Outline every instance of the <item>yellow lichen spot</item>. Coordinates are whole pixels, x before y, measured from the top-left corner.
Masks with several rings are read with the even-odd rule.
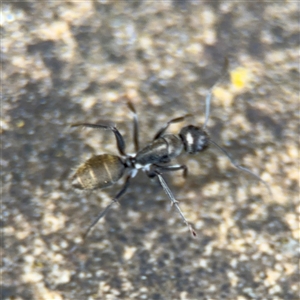
[[[25,123],[23,120],[18,120],[16,124],[17,127],[20,128],[24,127]]]
[[[238,90],[244,89],[248,85],[251,80],[252,77],[250,71],[247,69],[242,67],[238,67],[230,72],[230,74],[231,82],[234,88]]]

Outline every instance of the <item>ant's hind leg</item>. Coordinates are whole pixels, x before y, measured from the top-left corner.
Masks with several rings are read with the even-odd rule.
[[[118,150],[121,155],[123,156],[127,156],[125,150],[125,142],[123,137],[116,127],[111,125],[112,124],[107,125],[103,123],[104,124],[98,124],[82,123],[78,123],[76,124],[72,124],[71,127],[79,127],[79,126],[83,127],[100,129],[111,130],[115,135],[117,143]]]
[[[128,175],[122,188],[118,193],[106,207],[104,210],[99,213],[90,225],[83,236],[82,241],[83,243],[87,237],[92,230],[93,230],[95,226],[107,213],[116,202],[117,204],[122,195],[123,196],[127,189],[130,183],[131,175]],[[77,245],[75,245],[71,250],[70,252],[72,252],[77,249]]]

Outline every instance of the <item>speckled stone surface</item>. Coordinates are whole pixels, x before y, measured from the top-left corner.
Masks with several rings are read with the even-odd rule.
[[[2,3],[2,84],[1,119],[2,153],[1,157],[3,234],[2,253],[3,282],[1,299],[27,300],[96,299],[182,299],[236,299],[299,300],[299,63],[299,3],[290,1],[260,4],[229,1],[86,1],[59,1]],[[70,186],[70,178],[78,165],[93,154],[117,153],[113,134],[107,131],[69,128],[72,123],[108,120],[114,121],[126,140],[128,153],[134,151],[132,140],[132,116],[127,108],[125,98],[131,99],[139,115],[141,144],[146,145],[161,126],[170,119],[189,113],[195,114],[188,122],[197,125],[204,124],[206,92],[219,76],[225,55],[230,59],[230,76],[215,89],[208,128],[212,139],[225,148],[237,162],[259,174],[271,187],[274,197],[269,196],[266,187],[251,176],[233,168],[227,158],[213,147],[202,154],[192,156],[182,155],[177,161],[189,166],[189,177],[183,181],[180,172],[164,175],[187,219],[192,223],[199,237],[193,239],[157,182],[140,173],[133,181],[127,193],[116,207],[100,222],[84,244],[80,244],[81,236],[94,218],[120,189],[122,181],[110,188],[89,193],[78,193]],[[179,122],[169,129],[176,134],[184,124]],[[77,251],[69,252],[73,245],[78,245]]]

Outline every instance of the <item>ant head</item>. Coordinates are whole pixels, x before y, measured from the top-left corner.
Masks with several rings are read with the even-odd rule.
[[[190,126],[183,127],[180,132],[179,135],[181,139],[183,142],[185,151],[190,154],[194,154],[203,151],[208,147],[209,141],[209,137],[207,133],[201,128],[192,125],[188,125]]]

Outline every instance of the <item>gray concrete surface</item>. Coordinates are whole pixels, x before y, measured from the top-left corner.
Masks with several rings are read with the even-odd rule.
[[[2,299],[56,299],[238,299],[277,299],[294,300],[299,299],[299,120],[299,2],[258,3],[225,1],[95,1],[67,2],[61,1],[27,2],[2,2],[2,93],[1,114],[2,154],[1,161],[2,183],[2,216],[3,220],[2,267],[3,274]],[[219,76],[225,55],[230,58],[230,75],[214,92],[209,130],[212,138],[226,149],[240,163],[261,176],[271,186],[273,197],[269,195],[265,186],[249,175],[234,169],[222,154],[213,148],[197,156],[182,155],[178,161],[189,166],[189,177],[184,181],[180,174],[166,175],[166,180],[180,203],[181,208],[198,233],[198,239],[193,239],[156,181],[150,181],[143,173],[136,177],[120,204],[101,221],[82,246],[79,240],[96,214],[108,204],[112,196],[116,194],[122,182],[108,189],[80,194],[73,190],[69,180],[79,163],[94,154],[117,153],[113,135],[108,132],[72,129],[68,126],[75,122],[109,120],[115,122],[126,140],[128,152],[132,152],[132,117],[126,106],[126,96],[134,103],[140,118],[140,138],[144,146],[163,123],[175,117],[188,113],[194,113],[191,123],[200,125],[204,122],[205,93]],[[176,132],[185,124],[176,124],[169,131]],[[74,244],[79,246],[75,253],[69,253]]]

